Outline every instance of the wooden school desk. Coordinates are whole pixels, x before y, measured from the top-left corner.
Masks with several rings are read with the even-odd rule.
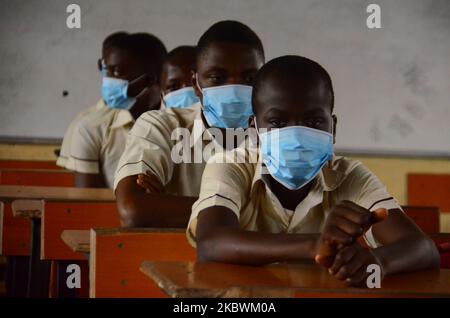
[[[57,166],[55,161],[41,161],[19,160],[0,160],[0,169],[8,168],[15,169],[52,169],[63,170],[63,168],[58,166]]]
[[[0,185],[16,185],[39,186],[47,186],[70,187],[75,187],[75,175],[73,172],[66,170],[34,169],[0,169]]]
[[[64,230],[61,235],[61,238],[66,245],[74,252],[79,253],[83,253],[87,254],[90,253],[90,230]]]
[[[173,297],[370,297],[450,297],[450,270],[436,270],[399,274],[386,277],[381,283],[381,289],[376,289],[348,287],[342,282],[329,275],[324,268],[314,264],[279,264],[260,267],[243,266],[218,263],[208,263],[179,261],[175,262],[159,261],[144,261],[141,266],[141,271],[152,279],[164,292]]]
[[[40,262],[40,241],[41,223],[40,219],[44,206],[43,200],[74,201],[110,201],[114,200],[113,192],[109,189],[98,189],[58,187],[20,186],[12,186],[0,185],[0,201],[7,203],[12,203],[13,215],[17,217],[27,218],[31,218],[31,233],[32,241],[31,246],[30,267],[27,296],[32,297],[46,297],[48,292],[48,280],[38,278],[42,277],[48,277],[49,273],[49,266],[44,262]]]
[[[85,231],[65,230],[61,236],[63,240],[73,251],[86,253],[90,252],[89,270],[90,298],[115,297],[168,297],[155,284],[151,285],[139,270],[139,266],[145,259],[158,260],[181,260],[192,261],[196,259],[196,251],[187,242],[184,229],[156,228],[134,229],[105,228],[101,229],[93,229],[89,232]]]

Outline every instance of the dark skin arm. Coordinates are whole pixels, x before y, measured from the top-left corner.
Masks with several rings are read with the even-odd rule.
[[[162,185],[158,184],[159,180],[154,176],[150,177],[151,183],[146,179],[149,184],[145,185],[138,184],[139,180],[143,178],[136,175],[123,178],[118,184],[115,192],[121,223],[123,227],[170,227],[177,228],[186,227],[188,223],[191,211],[191,207],[197,198],[189,197],[177,196],[161,193]]]
[[[281,261],[295,261],[310,260],[314,257],[316,244],[319,234],[275,234],[245,231],[240,229],[238,220],[236,216],[230,209],[220,206],[214,206],[199,212],[196,234],[198,256],[201,261],[210,261],[241,264],[252,265],[261,265]]]
[[[75,187],[82,188],[106,188],[106,184],[104,179],[102,175],[100,174],[91,174],[75,172]]]
[[[373,233],[382,244],[389,245],[373,250],[366,249],[353,241],[362,234],[361,227],[368,221],[370,212],[355,204],[344,203],[344,205],[339,205],[331,212],[321,236],[312,234],[281,234],[259,233],[240,230],[237,218],[233,212],[227,208],[218,206],[207,208],[199,213],[196,233],[197,247],[199,259],[203,261],[212,261],[253,265],[261,265],[283,261],[296,261],[314,258],[317,250],[324,238],[332,241],[343,246],[336,257],[335,262],[340,259],[345,260],[333,265],[332,269],[337,277],[341,279],[350,278],[349,283],[356,284],[360,282],[355,274],[361,274],[361,270],[366,268],[366,264],[376,263],[381,265],[383,274],[391,274],[396,272],[429,268],[438,266],[439,257],[433,242],[426,237],[401,211],[390,211],[390,217],[381,223],[373,226]],[[336,275],[341,269],[344,264],[348,267],[344,271]],[[347,269],[349,274],[345,273]]]
[[[383,246],[375,249],[368,249],[363,247],[355,242],[353,242],[340,249],[337,253],[333,264],[329,269],[330,274],[341,280],[346,280],[349,284],[356,285],[363,285],[368,274],[366,271],[368,264],[379,264],[383,276],[401,272],[420,270],[439,267],[439,254],[433,241],[424,234],[401,210],[389,210],[389,217],[385,220],[377,224],[372,227],[372,233]],[[345,223],[347,230],[344,230],[342,225],[336,225],[335,216],[330,215],[325,226],[321,241],[322,243],[324,235],[334,228],[339,228],[340,231],[356,233],[358,228],[365,222],[365,217],[368,211],[350,202],[347,201],[343,203],[348,206],[353,205],[355,212],[358,208],[361,217],[360,222],[354,214],[352,221]],[[335,224],[330,226],[331,222]]]

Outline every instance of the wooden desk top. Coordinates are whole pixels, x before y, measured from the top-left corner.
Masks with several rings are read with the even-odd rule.
[[[88,230],[64,230],[61,235],[61,237],[65,244],[71,248],[74,252],[78,252],[89,253],[90,251],[90,231]]]
[[[33,199],[37,200],[42,199],[49,201],[53,200],[58,201],[112,201],[115,199],[112,189],[84,188],[60,187],[25,186],[0,185],[0,200],[4,202],[10,202],[19,199]]]
[[[382,281],[380,289],[374,289],[347,287],[344,282],[338,280],[328,274],[325,269],[313,264],[278,264],[261,267],[242,266],[217,263],[145,261],[141,266],[141,271],[155,281],[160,288],[172,297],[450,297],[450,270],[437,270],[400,274],[387,277]]]

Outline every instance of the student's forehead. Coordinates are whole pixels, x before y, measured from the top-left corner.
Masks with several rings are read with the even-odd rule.
[[[257,108],[261,111],[291,110],[297,112],[305,113],[322,112],[329,112],[330,104],[330,98],[329,93],[323,83],[306,83],[299,81],[285,81],[281,79],[269,79],[260,85],[256,98]]]
[[[230,67],[236,67],[244,69],[258,69],[263,65],[263,61],[257,49],[248,45],[236,43],[230,43],[220,42],[218,43],[212,43],[202,50],[202,52],[197,61],[197,68],[200,69],[220,68],[227,69]]]
[[[110,48],[105,51],[105,63],[108,65],[121,65],[125,64],[129,65],[136,64],[138,60],[134,57],[132,53],[127,50],[123,49],[115,48]]]
[[[182,77],[186,76],[190,76],[191,72],[191,68],[189,66],[176,64],[172,63],[166,62],[163,67],[163,74],[167,77],[168,81],[170,79]]]

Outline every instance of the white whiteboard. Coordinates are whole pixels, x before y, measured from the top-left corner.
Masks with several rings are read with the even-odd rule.
[[[100,95],[100,76],[96,68],[96,61],[100,53],[101,42],[106,35],[119,30],[151,32],[161,38],[169,49],[182,44],[195,44],[202,33],[214,22],[225,19],[236,19],[249,25],[261,36],[266,49],[267,59],[286,54],[298,54],[317,60],[329,71],[334,81],[338,121],[337,149],[348,152],[363,153],[429,155],[450,155],[450,0],[397,0],[393,1],[335,0],[129,0],[32,0],[12,1],[0,0],[0,137],[62,138],[68,124],[80,111],[96,103]],[[369,3],[378,3],[381,8],[382,29],[370,30],[366,27],[366,8]],[[66,24],[66,5],[77,2],[81,8],[81,29],[67,29]],[[66,98],[61,95],[64,89],[70,92]]]

